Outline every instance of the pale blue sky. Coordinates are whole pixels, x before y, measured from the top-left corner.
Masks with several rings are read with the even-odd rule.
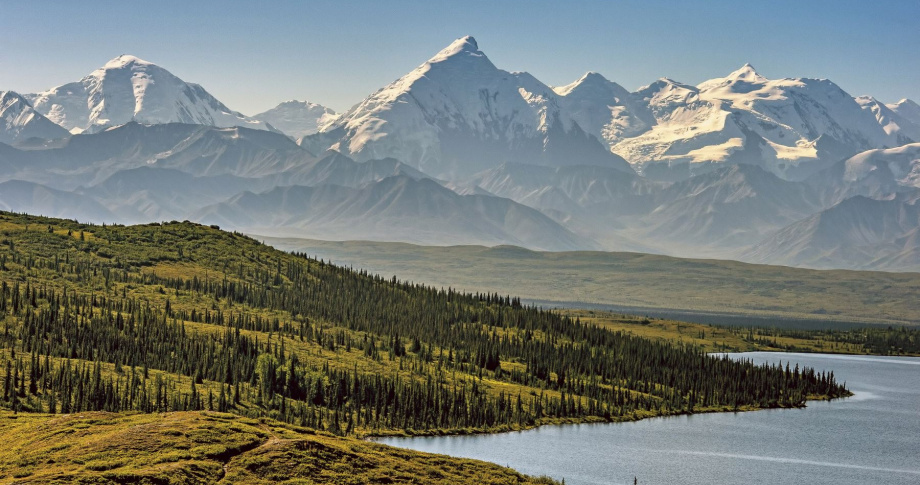
[[[269,3],[225,1],[0,1],[0,90],[34,92],[79,79],[118,54],[129,53],[163,66],[187,81],[199,83],[232,108],[253,115],[289,98],[305,99],[343,110],[417,66],[459,36],[474,35],[481,48],[500,69],[528,71],[550,85],[567,84],[592,69],[632,90],[665,76],[691,84],[726,74],[749,61],[766,77],[819,77],[832,79],[852,95],[871,94],[888,103],[906,96],[920,102],[920,1],[799,1],[751,2],[735,0],[683,1],[467,1],[449,2],[394,0],[362,1],[289,1]]]

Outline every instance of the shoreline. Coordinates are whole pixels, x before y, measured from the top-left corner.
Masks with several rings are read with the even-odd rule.
[[[589,416],[582,418],[549,418],[545,421],[519,427],[503,426],[485,429],[465,429],[424,431],[408,430],[396,430],[363,434],[357,435],[358,439],[374,442],[378,439],[389,438],[413,438],[484,435],[527,431],[547,426],[558,426],[588,424],[611,424],[635,422],[648,419],[698,415],[717,413],[737,413],[787,409],[803,409],[807,407],[809,402],[830,402],[850,398],[857,394],[847,388],[847,395],[835,397],[821,396],[808,396],[803,404],[799,406],[781,406],[763,407],[746,405],[736,409],[730,406],[722,406],[687,412],[657,413],[645,412],[609,419],[596,416]],[[738,354],[754,352],[768,352],[774,354],[798,354],[817,355],[822,354],[839,355],[876,356],[871,354],[847,354],[824,352],[795,352],[755,350],[753,351],[723,352],[714,352],[710,354]],[[899,356],[903,357],[920,357],[920,356]]]
[[[720,413],[742,413],[773,410],[805,409],[808,402],[830,402],[849,398],[857,395],[848,389],[848,395],[836,397],[820,396],[809,396],[803,405],[795,406],[781,406],[763,407],[746,405],[736,409],[730,406],[724,406],[717,408],[708,408],[704,410],[674,412],[670,413],[642,413],[647,415],[641,416],[633,415],[607,419],[596,416],[589,416],[582,418],[548,418],[547,422],[541,422],[519,427],[500,426],[495,428],[480,429],[438,430],[432,432],[409,430],[395,430],[382,433],[372,433],[358,435],[358,439],[374,442],[378,439],[389,438],[418,438],[487,435],[526,431],[548,426],[559,426],[589,424],[608,424],[627,423],[656,418],[665,418]]]

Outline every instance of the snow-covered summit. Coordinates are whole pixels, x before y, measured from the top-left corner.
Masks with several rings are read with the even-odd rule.
[[[909,118],[920,115],[920,107],[906,101],[894,106],[861,103],[829,80],[801,78],[769,79],[747,63],[727,75],[692,86],[665,77],[632,93],[596,72],[589,72],[570,84],[551,88],[526,72],[507,72],[496,67],[481,50],[475,39],[467,35],[453,42],[403,77],[375,92],[342,116],[320,127],[320,134],[306,137],[301,144],[316,153],[332,148],[360,160],[393,157],[432,175],[446,177],[483,170],[513,160],[552,165],[615,163],[594,157],[596,145],[628,161],[636,171],[652,177],[680,179],[732,163],[755,164],[787,180],[801,180],[835,162],[867,149],[893,147],[916,140],[919,133]],[[570,153],[547,156],[550,147]]]
[[[65,137],[69,135],[67,131],[49,120],[35,110],[27,100],[17,93],[10,91],[0,91],[0,143],[10,143],[35,137],[36,138],[52,139]]]
[[[131,64],[146,65],[153,65],[149,62],[141,59],[135,56],[127,54],[123,54],[110,60],[102,68],[103,70],[108,69],[119,69],[124,68]]]
[[[746,63],[741,67],[722,78],[716,78],[705,81],[697,86],[700,91],[717,92],[724,95],[729,94],[744,94],[761,89],[771,81],[758,73],[750,63]]]
[[[607,140],[613,151],[626,159],[641,172],[651,176],[658,167],[672,173],[663,177],[681,178],[710,169],[724,163],[753,163],[785,179],[800,179],[818,171],[841,159],[867,149],[896,146],[906,141],[902,133],[886,132],[874,114],[866,110],[851,96],[831,81],[824,79],[769,79],[761,75],[748,63],[725,77],[712,79],[693,87],[663,79],[635,93],[647,102],[656,119],[651,128],[637,137]]]
[[[890,109],[920,127],[920,105],[913,101],[905,98],[896,103],[885,105]]]
[[[589,71],[577,80],[570,84],[563,86],[553,87],[553,91],[560,96],[567,96],[573,93],[589,91],[593,94],[606,94],[614,90],[619,94],[627,93],[629,92],[616,83],[609,80],[600,73]]]
[[[755,82],[764,82],[768,79],[760,75],[750,63],[745,63],[742,67],[731,73],[725,78],[727,79],[736,81]]]
[[[573,120],[584,130],[606,144],[610,141],[636,135],[648,129],[655,122],[647,104],[620,85],[595,72],[588,72],[571,84],[553,88],[554,92],[561,97],[559,103],[563,108],[565,115]]]
[[[898,145],[915,141],[920,140],[920,124],[914,122],[907,117],[891,108],[890,105],[883,104],[871,96],[860,96],[855,98],[856,102],[865,110],[871,113],[885,132],[887,134],[895,139],[895,144]]]
[[[842,162],[842,178],[844,182],[851,184],[862,182],[873,176],[879,176],[883,179],[874,181],[876,185],[904,187],[916,189],[920,188],[920,142],[889,149],[875,149],[860,153]]]
[[[496,67],[480,49],[473,36],[459,38],[404,76],[374,93],[333,122],[321,128],[321,133],[303,140],[302,145],[315,152],[331,148],[361,161],[378,158],[392,157],[435,176],[469,175],[507,161],[518,159],[534,164],[587,163],[606,163],[630,170],[618,157],[609,153],[598,140],[560,112],[560,95],[528,73],[504,71]]]
[[[642,87],[634,93],[637,98],[647,104],[653,112],[672,109],[678,106],[684,106],[699,101],[699,89],[693,86],[681,83],[669,78],[660,78],[660,79],[646,86]]]
[[[134,121],[147,124],[158,124],[176,122],[208,125],[221,127],[240,126],[256,129],[273,130],[267,123],[253,119],[231,110],[215,98],[199,85],[185,82],[160,66],[130,55],[122,55],[112,59],[79,81],[70,83],[39,93],[27,96],[37,110],[59,125],[73,132],[96,131]]]
[[[428,63],[432,63],[441,62],[460,54],[465,54],[477,57],[481,57],[485,55],[479,50],[478,44],[474,38],[468,35],[457,39],[430,59],[429,59]]]
[[[288,100],[271,109],[253,116],[253,119],[268,123],[290,137],[297,139],[317,132],[321,127],[334,121],[338,115],[331,109],[313,102],[294,100]]]

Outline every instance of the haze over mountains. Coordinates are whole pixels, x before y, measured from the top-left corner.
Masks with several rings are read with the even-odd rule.
[[[663,78],[632,92],[594,72],[564,87],[550,87],[525,72],[507,72],[493,65],[472,37],[462,37],[416,68],[340,115],[314,102],[289,101],[252,118],[231,110],[198,85],[186,82],[159,66],[128,55],[118,56],[81,80],[34,94],[0,93],[0,209],[107,222],[190,219],[263,234],[333,239],[397,240],[426,244],[511,244],[546,250],[609,249],[818,267],[920,270],[920,106],[908,99],[887,105],[869,96],[854,97],[827,79],[766,79],[750,65],[694,86]]]
[[[275,107],[262,113],[255,115],[253,119],[266,122],[293,138],[298,139],[317,132],[319,128],[337,118],[337,114],[331,109],[318,104],[306,101],[290,100],[281,103]]]

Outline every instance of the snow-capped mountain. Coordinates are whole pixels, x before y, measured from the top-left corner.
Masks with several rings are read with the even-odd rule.
[[[189,219],[217,223],[229,228],[257,228],[264,233],[333,238],[370,238],[439,244],[510,244],[554,250],[596,247],[590,239],[576,235],[537,210],[494,195],[459,195],[422,173],[394,159],[371,160],[360,163],[333,151],[318,159],[282,134],[236,127],[228,128],[183,124],[142,125],[134,122],[100,132],[79,134],[24,150],[0,143],[0,210],[22,211],[100,222],[139,223],[152,221]]]
[[[29,102],[17,93],[9,91],[0,91],[0,143],[13,143],[17,141],[32,138],[54,139],[69,136],[67,131],[49,120],[44,116],[36,111]]]
[[[613,142],[638,135],[650,129],[656,122],[648,103],[616,83],[595,72],[589,72],[569,85],[552,88],[561,98],[559,102],[567,117],[578,123],[581,128],[610,146]]]
[[[331,109],[315,103],[295,100],[283,102],[271,109],[253,116],[253,119],[268,123],[285,134],[295,139],[299,139],[317,132],[319,128],[334,121],[338,115]]]
[[[230,109],[211,95],[200,85],[185,82],[162,67],[129,55],[121,55],[111,60],[79,81],[56,87],[41,93],[27,95],[35,109],[57,124],[75,133],[86,131],[94,132],[133,121],[146,124],[159,124],[175,122],[223,127],[241,126],[261,130],[274,130],[269,124],[245,116]]]
[[[636,171],[649,178],[679,180],[726,165],[741,163],[756,165],[787,180],[802,180],[842,159],[868,149],[894,147],[920,139],[920,126],[911,121],[913,105],[906,100],[893,108],[868,99],[855,99],[828,79],[767,79],[748,64],[726,76],[692,86],[665,78],[632,92],[592,71],[570,85],[552,88],[526,73],[510,73],[494,66],[472,37],[462,37],[411,72],[373,94],[334,121],[320,127],[320,133],[303,138],[300,144],[316,154],[330,147],[360,161],[391,156],[433,176],[455,180],[509,162],[552,166],[595,165],[623,168],[620,159],[604,158],[601,147],[629,162]]]
[[[873,97],[869,96],[860,96],[854,99],[863,109],[871,112],[884,131],[889,135],[895,137],[896,141],[895,145],[899,145],[909,143],[913,141],[920,141],[920,125],[903,116],[892,109],[887,105],[880,102]]]
[[[457,40],[411,72],[373,94],[331,123],[321,128],[321,132],[303,139],[300,144],[315,153],[331,148],[361,161],[370,159],[391,157],[434,176],[452,178],[467,176],[508,161],[553,166],[580,164],[604,165],[631,172],[629,166],[621,159],[607,150],[600,142],[560,112],[559,97],[552,89],[526,73],[513,73],[497,69],[480,49],[474,38],[467,36]]]
[[[841,164],[844,169],[844,175],[843,180],[850,183],[864,181],[872,172],[885,170],[891,176],[892,180],[897,186],[920,190],[920,143],[914,143],[895,148],[871,150],[852,157]]]
[[[909,99],[901,99],[899,102],[885,105],[890,109],[899,115],[918,126],[920,126],[920,105]]]
[[[633,94],[647,104],[655,119],[654,125],[647,131],[631,138],[606,140],[613,151],[628,160],[640,172],[650,177],[678,179],[706,171],[723,164],[740,163],[755,164],[788,180],[800,180],[841,159],[867,149],[897,146],[910,139],[897,131],[887,132],[870,110],[864,110],[856,100],[831,81],[823,79],[790,79],[770,80],[760,75],[748,64],[723,78],[716,78],[692,87],[664,78]]]
[[[823,171],[809,178],[807,182],[814,187],[827,207],[838,203],[848,198],[859,195],[876,199],[889,199],[899,193],[920,191],[920,143],[914,143],[895,148],[869,150],[842,161]]]
[[[920,106],[907,99],[887,105],[870,96],[853,97],[826,79],[767,79],[750,66],[694,86],[663,78],[633,92],[593,71],[564,86],[550,87],[525,72],[509,72],[495,67],[472,37],[463,37],[341,115],[314,103],[290,101],[250,119],[230,110],[197,85],[185,83],[164,69],[130,56],[120,56],[80,81],[34,95],[0,94],[0,208],[130,223],[161,219],[193,219],[267,233],[330,239],[379,239],[434,244],[515,244],[537,249],[597,249],[651,252],[690,257],[738,258],[775,264],[904,270],[920,260],[920,135]]]

